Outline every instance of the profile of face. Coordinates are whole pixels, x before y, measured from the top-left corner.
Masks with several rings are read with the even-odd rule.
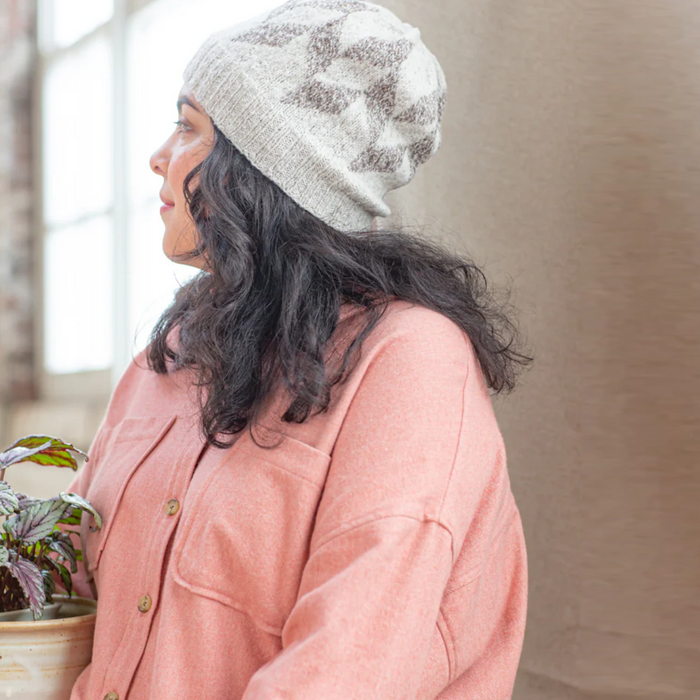
[[[163,239],[163,251],[167,257],[176,262],[181,262],[195,267],[204,268],[204,261],[199,257],[187,260],[181,257],[196,247],[196,232],[195,225],[186,205],[183,192],[183,185],[186,175],[205,158],[212,148],[214,140],[214,133],[212,121],[185,83],[181,88],[177,101],[178,120],[174,131],[169,137],[150,157],[150,166],[154,173],[163,177],[163,182],[160,192],[162,203],[161,214],[165,227]],[[196,179],[190,185],[191,189],[196,183]]]

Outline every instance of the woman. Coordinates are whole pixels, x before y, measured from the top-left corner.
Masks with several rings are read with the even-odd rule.
[[[394,700],[448,698],[491,700],[510,697],[523,639],[526,607],[526,555],[520,519],[509,485],[504,446],[487,390],[512,390],[517,367],[531,360],[514,350],[515,328],[486,292],[483,275],[475,266],[405,232],[377,229],[373,219],[389,214],[383,194],[410,181],[417,167],[438,150],[445,95],[444,73],[416,30],[379,5],[353,0],[300,0],[209,37],[186,67],[175,131],[151,157],[151,169],[162,178],[163,251],[169,258],[201,268],[201,273],[179,291],[153,331],[150,345],[128,368],[115,390],[86,464],[69,488],[90,500],[104,518],[100,531],[86,515],[81,527],[85,563],[75,589],[99,600],[92,662],[75,683],[71,699],[219,698],[253,700]]]

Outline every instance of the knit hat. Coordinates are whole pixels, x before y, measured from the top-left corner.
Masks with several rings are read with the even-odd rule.
[[[252,163],[303,208],[340,231],[369,230],[374,216],[386,217],[392,212],[383,199],[385,193],[409,183],[418,167],[438,150],[441,140],[440,124],[446,99],[446,82],[440,63],[421,41],[419,29],[401,21],[386,8],[363,0],[291,0],[255,18],[214,33],[200,47],[184,71],[183,78],[215,124]]]

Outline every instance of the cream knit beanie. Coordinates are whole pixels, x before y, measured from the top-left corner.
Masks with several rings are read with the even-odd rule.
[[[200,47],[184,71],[183,78],[216,125],[251,162],[302,207],[340,231],[369,230],[374,216],[386,217],[392,212],[383,200],[385,193],[409,183],[418,167],[438,150],[441,140],[440,125],[446,98],[446,82],[440,63],[421,41],[419,29],[401,21],[385,7],[361,0],[292,0],[261,16],[214,33]]]

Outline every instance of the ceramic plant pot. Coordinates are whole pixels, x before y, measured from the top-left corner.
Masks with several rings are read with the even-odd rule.
[[[0,623],[11,621],[33,621],[33,617],[30,609],[19,610],[4,612],[0,612]],[[42,620],[55,619],[63,603],[55,602],[44,607],[43,612]]]
[[[0,613],[0,699],[13,698],[19,700],[69,700],[73,685],[84,668],[90,663],[96,615],[96,601],[76,596],[53,595],[54,605],[46,607],[46,619],[33,621],[29,612],[27,619],[4,620],[2,616],[14,613]]]

